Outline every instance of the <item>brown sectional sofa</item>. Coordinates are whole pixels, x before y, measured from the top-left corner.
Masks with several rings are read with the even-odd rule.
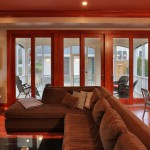
[[[47,85],[44,90],[42,98],[43,105],[39,107],[34,108],[27,110],[18,102],[11,106],[5,113],[5,124],[7,132],[22,131],[64,131],[63,148],[65,150],[77,150],[75,149],[84,150],[96,150],[107,149],[111,148],[117,150],[130,150],[135,149],[139,150],[150,149],[150,141],[149,143],[150,135],[150,129],[140,120],[132,113],[122,104],[109,92],[103,87],[96,86],[90,87],[51,87]],[[96,90],[94,89],[98,89],[98,92],[92,96],[96,99],[95,103],[91,104],[91,109],[84,108],[83,110],[77,108],[71,109],[65,106],[61,103],[67,92],[72,94],[74,90],[75,91],[83,91],[90,92]],[[118,113],[120,115],[117,117],[108,117],[114,113],[114,114]],[[117,121],[119,117],[120,121]],[[110,126],[109,121],[112,125]],[[111,143],[108,142],[111,141]]]

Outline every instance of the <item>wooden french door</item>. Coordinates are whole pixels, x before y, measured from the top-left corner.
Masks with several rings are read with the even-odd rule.
[[[112,49],[113,60],[112,73],[113,81],[112,79],[113,91],[113,95],[123,102],[129,104],[138,103],[143,101],[142,98],[141,88],[149,89],[149,61],[149,37],[132,35],[133,36],[113,36],[112,40],[113,46],[112,44],[113,50]],[[119,85],[118,82],[116,85],[116,81],[119,81]]]
[[[63,78],[64,86],[95,86],[104,85],[104,58],[103,37],[102,35],[90,34],[86,34],[68,35],[66,34],[61,36],[62,45],[63,53]]]
[[[46,84],[53,84],[52,69],[53,68],[52,61],[52,56],[51,56],[53,49],[51,45],[53,40],[52,34],[48,34],[46,33],[42,34],[40,33],[32,32],[28,34],[22,34],[22,33],[18,31],[15,36],[11,34],[9,42],[10,40],[9,46],[11,46],[11,50],[8,46],[8,49],[10,53],[8,53],[8,76],[8,90],[9,96],[8,94],[9,101],[8,99],[9,104],[11,104],[15,102],[17,98],[32,97],[30,96],[35,97],[40,99],[42,96],[43,90]],[[22,84],[26,84],[28,88],[24,88],[26,89],[22,92],[21,92],[18,85],[17,79],[18,77],[21,83]],[[29,94],[26,96],[24,92],[27,92],[29,89]]]

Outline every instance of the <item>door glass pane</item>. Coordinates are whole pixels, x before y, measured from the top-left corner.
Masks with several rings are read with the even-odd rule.
[[[113,86],[114,90],[113,92],[114,96],[118,97],[119,98],[128,98],[129,96],[129,64],[129,39],[127,38],[114,38],[113,41]]]
[[[92,86],[97,85],[97,86],[101,85],[101,54],[100,43],[101,45],[100,41],[100,38],[85,38],[85,85],[88,86]]]
[[[79,38],[64,38],[64,86],[79,86],[80,84],[80,51],[79,42]]]
[[[15,45],[16,45],[15,49],[16,61],[16,98],[20,98],[29,97],[31,96],[31,65],[31,39],[29,38],[16,38],[15,41]]]
[[[133,93],[133,97],[137,98],[141,98],[142,97],[141,88],[149,89],[148,88],[148,39],[146,38],[134,38],[133,40],[134,52],[133,65],[134,65],[133,69],[133,73],[134,73],[133,79],[135,83],[133,86],[134,90]]]
[[[35,81],[36,89],[35,93],[37,98],[42,96],[43,90],[46,84],[51,84],[51,38],[35,38]]]

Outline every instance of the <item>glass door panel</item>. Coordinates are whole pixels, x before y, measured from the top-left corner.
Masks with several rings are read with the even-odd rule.
[[[129,96],[129,64],[129,39],[127,38],[114,38],[113,41],[113,91],[114,89],[113,93],[115,97],[122,98],[128,98]]]
[[[80,84],[80,53],[79,38],[64,38],[64,86],[79,86]]]
[[[31,39],[29,38],[16,38],[15,41],[15,47],[16,63],[16,98],[20,98],[29,97],[31,96]]]
[[[133,97],[136,98],[142,98],[141,88],[147,89],[148,91],[148,39],[146,38],[134,38],[133,41],[134,52],[133,61],[133,79],[134,83],[133,88],[134,89],[133,93]]]
[[[94,85],[98,86],[101,85],[101,51],[100,47],[101,43],[100,42],[100,38],[85,38],[85,85],[88,86],[96,86]]]
[[[36,97],[42,97],[43,90],[46,84],[51,84],[51,38],[35,38],[35,87],[36,85],[35,90]]]

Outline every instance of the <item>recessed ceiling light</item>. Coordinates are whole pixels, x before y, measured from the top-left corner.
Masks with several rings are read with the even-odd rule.
[[[87,1],[83,1],[82,4],[83,6],[87,6],[88,2],[87,4]]]

